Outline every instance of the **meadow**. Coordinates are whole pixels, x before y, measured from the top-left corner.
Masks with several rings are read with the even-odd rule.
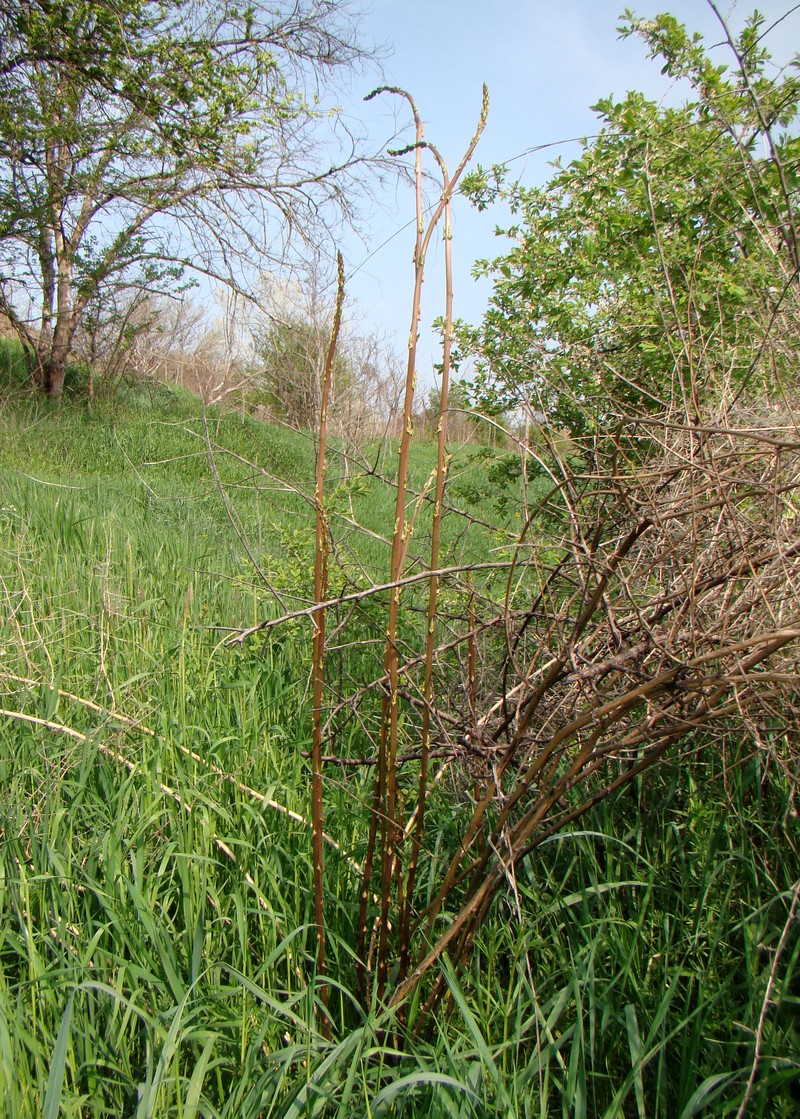
[[[302,616],[236,644],[235,631],[307,606],[312,599],[314,440],[235,413],[203,415],[197,399],[160,385],[132,384],[88,411],[79,397],[55,409],[14,389],[14,351],[6,346],[0,448],[0,1113],[10,1119],[113,1116],[250,1119],[293,1116],[592,1117],[788,1116],[796,1114],[800,1093],[797,805],[791,776],[732,729],[725,746],[679,756],[605,799],[527,855],[482,926],[465,967],[437,964],[449,995],[426,1031],[409,1032],[400,1007],[358,998],[353,945],[371,785],[367,773],[326,768],[327,1023],[321,1018],[312,887],[310,625]],[[333,447],[329,483],[334,555],[330,593],[341,594],[385,573],[393,518],[392,454],[376,446],[346,465]],[[445,555],[461,565],[504,554],[513,536],[519,483],[512,476],[501,493],[502,456],[466,447],[453,461],[453,498],[465,511],[445,519]],[[430,899],[472,797],[468,772],[454,763],[430,794],[418,897]],[[382,635],[381,612],[363,609],[357,639],[333,646],[328,658],[341,687],[368,683]],[[334,746],[344,758],[365,751],[357,720],[349,721]],[[415,447],[411,483],[423,489],[436,453],[425,444]],[[427,534],[426,505],[417,519],[420,540]]]

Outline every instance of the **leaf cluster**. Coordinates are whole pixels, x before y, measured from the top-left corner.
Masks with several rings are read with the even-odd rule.
[[[733,46],[739,67],[730,75],[711,61],[701,41],[668,15],[647,22],[629,17],[623,33],[640,35],[671,77],[690,82],[693,97],[678,107],[662,106],[638,93],[598,102],[601,131],[568,166],[555,163],[555,174],[545,186],[532,188],[508,180],[506,168],[477,169],[463,189],[479,209],[499,201],[509,206],[513,222],[503,231],[513,243],[506,255],[476,265],[476,272],[494,279],[494,291],[482,325],[460,330],[460,349],[475,360],[475,389],[489,404],[513,407],[525,399],[551,421],[579,433],[609,425],[629,411],[654,411],[679,398],[698,410],[704,400],[717,398],[721,387],[699,373],[696,353],[703,352],[702,366],[730,369],[728,384],[754,384],[764,323],[786,310],[787,290],[796,287],[797,241],[795,229],[798,141],[786,132],[797,120],[800,85],[795,75],[768,76],[768,56],[758,35],[763,21],[756,15]]]
[[[316,319],[294,312],[287,317],[272,319],[256,333],[257,375],[263,386],[272,413],[293,427],[310,429],[314,427],[318,419],[322,378],[330,334],[330,318],[324,315]],[[345,391],[354,378],[348,359],[341,353],[334,358],[333,387],[335,396]]]

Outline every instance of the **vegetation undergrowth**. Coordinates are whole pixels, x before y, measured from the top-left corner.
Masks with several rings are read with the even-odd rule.
[[[359,807],[351,783],[327,778],[328,817],[337,823],[326,857],[331,1040],[318,1032],[310,850],[308,645],[302,620],[247,646],[223,647],[227,627],[262,620],[269,596],[251,573],[209,468],[195,401],[157,388],[143,410],[143,388],[129,408],[119,400],[86,416],[68,401],[57,418],[21,402],[2,413],[2,708],[2,799],[0,1091],[8,1116],[64,1115],[636,1115],[653,1115],[734,1114],[798,874],[796,811],[790,787],[765,758],[738,764],[732,743],[725,782],[696,770],[671,772],[641,795],[625,790],[525,859],[512,893],[482,930],[467,971],[445,973],[451,995],[434,1032],[396,1052],[394,1012],[361,1009],[352,994]],[[764,1114],[791,1114],[796,1103],[796,934],[780,953],[779,984],[770,991],[756,1095]],[[253,462],[278,454],[300,486],[314,461],[305,439],[232,415],[213,421],[221,443]],[[308,532],[312,508],[290,494],[238,489],[235,497],[262,509],[262,555],[275,563],[275,541]],[[425,865],[421,894],[433,883],[469,788],[453,773],[436,788],[429,807],[440,836]],[[283,548],[275,582],[290,590],[303,562]],[[342,673],[357,675],[359,651],[342,653]],[[233,463],[247,488],[253,470]]]
[[[158,386],[143,386],[92,409],[66,399],[59,412],[20,396],[0,414],[3,630],[1,636],[3,708],[20,716],[3,719],[3,1092],[9,1115],[32,1115],[57,1094],[51,1068],[69,1069],[61,1106],[81,1114],[165,1114],[203,1099],[228,1099],[227,1115],[261,1114],[268,1098],[284,1109],[298,1089],[297,1071],[312,1053],[327,1055],[314,1026],[308,867],[308,651],[300,627],[246,648],[220,648],[228,629],[263,618],[270,596],[253,573],[214,479],[197,400]],[[276,481],[279,475],[303,490],[313,471],[313,447],[307,438],[234,415],[206,418],[212,438],[241,458],[219,455],[214,467],[249,527],[271,581],[302,602],[313,540],[310,504]],[[244,1073],[275,1050],[274,1073]],[[343,992],[341,1020],[352,1026],[359,1016]],[[342,834],[340,874],[354,874]],[[386,500],[372,512],[382,528],[388,516]]]

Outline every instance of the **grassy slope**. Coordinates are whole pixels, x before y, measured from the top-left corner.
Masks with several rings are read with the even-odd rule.
[[[377,1016],[363,1017],[348,997],[356,874],[342,853],[327,854],[337,1037],[327,1044],[314,1029],[309,831],[281,808],[308,815],[308,645],[302,624],[240,649],[224,648],[219,627],[249,624],[275,608],[230,525],[207,461],[196,402],[164,390],[142,390],[88,414],[74,404],[55,415],[25,403],[0,409],[0,707],[42,721],[0,720],[0,1107],[8,1117],[71,1116],[486,1115],[734,1115],[750,1072],[769,971],[800,870],[792,839],[797,830],[779,777],[750,766],[733,770],[722,794],[711,770],[669,774],[640,801],[628,793],[540,851],[517,881],[517,900],[499,908],[476,953],[472,973],[455,980],[453,1017],[395,1068]],[[310,528],[307,504],[266,476],[223,456],[218,465],[264,571],[286,592],[308,593]],[[752,1114],[794,1115],[797,1087],[797,937],[789,932],[765,1021]],[[313,474],[313,448],[301,438],[229,415],[214,425],[214,439],[260,467],[307,489]],[[335,507],[385,532],[393,517],[391,496],[369,480],[342,486],[334,477]],[[358,808],[331,777],[330,830],[357,858]],[[384,556],[380,543],[350,535],[351,558],[380,573]],[[452,789],[437,804],[442,844],[461,793]],[[424,447],[415,466],[420,484],[431,467]]]

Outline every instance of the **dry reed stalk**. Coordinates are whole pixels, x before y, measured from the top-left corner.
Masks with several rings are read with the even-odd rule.
[[[391,592],[387,615],[384,663],[386,680],[378,748],[378,760],[360,910],[357,955],[363,962],[368,928],[367,909],[376,844],[380,836],[380,906],[376,968],[376,991],[378,999],[383,999],[388,971],[390,916],[393,887],[397,890],[397,909],[403,927],[408,927],[402,916],[407,908],[401,857],[401,842],[405,831],[399,802],[397,775],[400,660],[397,633],[401,594],[399,585]],[[488,94],[485,85],[478,127],[454,175],[450,178],[438,153],[433,152],[443,174],[443,190],[426,228],[423,209],[422,152],[425,147],[424,127],[413,98],[406,91],[395,87],[379,87],[367,99],[386,92],[405,98],[411,109],[415,127],[415,143],[394,154],[414,151],[415,164],[416,234],[414,256],[414,282],[399,457],[389,582],[400,584],[412,533],[406,510],[410,450],[413,433],[413,407],[417,376],[416,359],[422,287],[427,252],[435,229],[449,209],[453,192],[482,134],[488,111]],[[444,481],[444,443],[441,439],[436,474],[437,509],[435,513],[438,558],[438,537]],[[446,240],[447,282],[452,287],[448,236]],[[366,993],[364,967],[359,963],[359,977],[362,996]],[[448,375],[450,338],[452,331],[452,318],[446,336]],[[423,741],[423,755],[427,755],[428,745]],[[412,888],[417,863],[410,877]],[[435,589],[432,604],[435,616]],[[427,772],[426,757],[422,768]]]
[[[400,962],[399,981],[403,981],[408,969],[411,919],[417,870],[423,835],[431,733],[431,713],[434,703],[433,671],[436,630],[438,579],[436,573],[440,560],[440,538],[445,484],[448,471],[447,426],[453,323],[452,230],[451,187],[446,165],[435,148],[430,147],[440,167],[443,180],[443,195],[447,200],[444,211],[445,307],[440,413],[437,432],[437,451],[435,497],[431,534],[429,595],[426,616],[426,640],[424,678],[422,690],[422,744],[416,810],[405,830],[414,834],[402,907],[398,913]]]
[[[324,827],[323,794],[323,740],[322,711],[324,694],[325,644],[325,602],[328,584],[328,546],[329,528],[326,514],[324,489],[327,461],[328,410],[336,349],[341,322],[344,297],[344,268],[342,254],[337,252],[337,296],[321,391],[316,477],[316,517],[314,591],[316,608],[312,616],[314,628],[312,662],[313,696],[312,719],[312,816],[313,838],[313,882],[317,947],[317,972],[322,981],[320,988],[320,999],[324,1009],[320,1023],[323,1036],[330,1038],[330,1022],[327,1015],[328,989],[326,981],[323,861]]]
[[[389,920],[388,913],[391,892],[389,851],[391,843],[389,800],[393,800],[396,790],[389,791],[390,756],[393,750],[396,759],[397,659],[396,632],[400,593],[398,584],[402,574],[406,535],[405,512],[409,449],[412,432],[412,411],[416,377],[416,354],[423,268],[422,248],[424,228],[421,157],[424,127],[413,98],[405,91],[394,87],[379,87],[367,96],[367,101],[385,91],[400,96],[410,105],[415,127],[415,191],[416,231],[414,255],[415,281],[409,337],[401,431],[398,475],[389,582],[394,585],[390,593],[385,639],[384,666],[388,687],[384,694],[375,783],[371,808],[369,832],[361,891],[357,943],[357,979],[362,1000],[367,999],[365,966],[368,928],[368,907],[377,840],[380,831],[381,911],[379,921],[380,939],[379,992],[385,982],[385,952]]]

